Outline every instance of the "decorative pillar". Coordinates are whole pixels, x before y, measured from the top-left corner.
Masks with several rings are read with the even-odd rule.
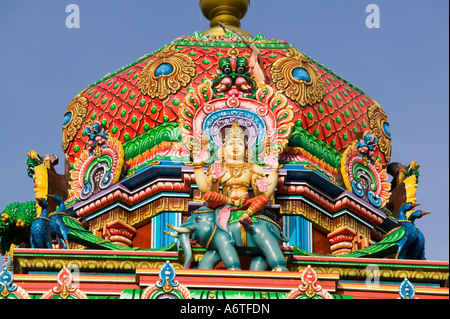
[[[153,217],[151,223],[152,223],[151,234],[151,248],[156,249],[164,247],[170,245],[178,239],[174,238],[165,234],[163,230],[168,230],[167,224],[178,226],[182,223],[182,214],[177,212],[164,212]]]
[[[105,239],[109,240],[115,244],[121,245],[127,247],[132,247],[132,240],[136,233],[136,229],[131,226],[120,220],[115,220],[115,221],[105,225],[103,231]]]
[[[301,216],[289,215],[291,216],[283,216],[283,228],[285,235],[289,238],[289,242],[282,244],[285,246],[292,246],[294,245],[303,250],[307,252],[312,252],[312,223]]]
[[[356,232],[348,227],[346,226],[338,229],[328,234],[327,237],[330,243],[330,248],[333,255],[340,255],[352,252],[353,244],[353,240],[356,234]]]

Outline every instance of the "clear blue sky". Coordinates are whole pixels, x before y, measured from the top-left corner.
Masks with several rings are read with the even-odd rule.
[[[426,254],[428,260],[449,260],[449,89],[449,2],[445,0],[339,0],[271,0],[252,0],[249,11],[242,21],[242,28],[254,35],[261,33],[267,38],[285,40],[364,91],[381,105],[387,113],[392,133],[392,160],[409,164],[413,159],[421,164],[418,197],[423,209],[433,212],[415,223],[426,235]],[[63,156],[61,148],[61,129],[66,106],[76,94],[108,73],[112,72],[163,46],[176,38],[207,30],[210,25],[200,11],[197,0],[119,0],[45,0],[1,0],[0,8],[0,213],[10,202],[25,202],[34,199],[32,181],[26,174],[26,153],[34,148],[40,154],[54,153],[60,157],[58,172],[63,173]],[[66,5],[76,3],[80,9],[80,29],[66,29]],[[366,5],[376,3],[380,9],[380,29],[366,28]]]

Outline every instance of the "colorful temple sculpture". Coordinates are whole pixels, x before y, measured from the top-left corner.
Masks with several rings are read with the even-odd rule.
[[[201,11],[211,22],[211,30],[179,38],[108,75],[79,92],[67,106],[62,131],[64,159],[32,149],[27,155],[27,174],[33,180],[36,202],[9,204],[1,214],[0,226],[1,248],[7,257],[0,279],[0,298],[69,299],[119,298],[126,299],[243,299],[448,298],[449,262],[426,260],[424,235],[420,232],[420,218],[429,212],[416,209],[420,164],[391,162],[391,134],[385,110],[361,90],[286,42],[249,34],[241,29],[239,20],[246,14],[250,0],[228,1],[200,0]],[[59,159],[65,163],[65,174],[59,175],[55,169]]]

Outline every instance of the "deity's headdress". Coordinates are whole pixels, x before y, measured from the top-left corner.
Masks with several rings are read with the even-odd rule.
[[[240,138],[246,141],[246,137],[243,130],[237,122],[236,120],[231,127],[227,135],[225,136],[224,141],[224,142],[232,138]]]
[[[243,128],[239,125],[237,121],[235,121],[232,125],[231,127],[227,128],[228,132],[223,139],[223,143],[221,147],[219,149],[218,155],[224,162],[224,154],[223,149],[226,143],[229,139],[236,139],[238,138],[243,140],[245,144],[246,151],[245,156],[245,161],[247,162],[253,157],[252,150],[248,145],[248,139],[246,135],[243,133],[245,132]],[[226,130],[225,133],[227,132]]]

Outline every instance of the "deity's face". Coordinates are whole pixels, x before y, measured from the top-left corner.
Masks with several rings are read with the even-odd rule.
[[[225,160],[244,161],[245,159],[245,155],[246,147],[244,139],[240,138],[231,138],[226,140],[224,147]]]

